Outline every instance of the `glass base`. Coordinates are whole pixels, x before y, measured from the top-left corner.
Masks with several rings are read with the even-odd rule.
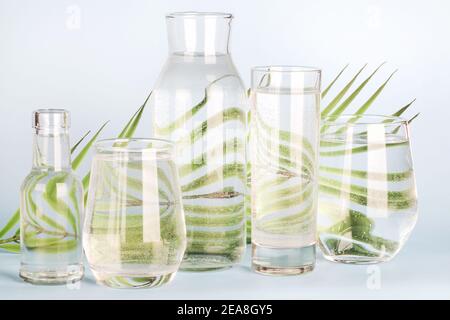
[[[119,276],[108,274],[104,274],[97,272],[93,271],[93,272],[98,284],[113,288],[125,289],[134,288],[151,288],[158,287],[165,284],[169,283],[174,277],[176,273],[171,273],[163,275],[157,276],[150,276],[146,275],[136,276],[137,275],[129,276]]]
[[[311,245],[306,247],[294,248],[281,248],[265,247],[252,243],[252,270],[258,273],[269,275],[297,275],[309,272],[313,270],[315,265],[315,245]]]
[[[69,265],[67,268],[55,270],[49,269],[38,268],[22,263],[20,269],[19,276],[25,281],[29,283],[40,285],[59,285],[78,282],[83,278],[84,274],[84,269],[82,264]]]
[[[391,257],[379,257],[357,256],[353,256],[345,255],[333,256],[325,255],[324,253],[324,258],[330,261],[339,263],[350,264],[358,264],[362,265],[375,264],[381,263],[389,261]]]
[[[188,254],[183,260],[180,267],[180,271],[202,272],[207,271],[221,270],[230,268],[237,262],[230,259],[225,256],[220,255],[200,254]]]

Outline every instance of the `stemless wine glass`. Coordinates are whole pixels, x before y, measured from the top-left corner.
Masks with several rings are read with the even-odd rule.
[[[417,218],[417,197],[407,122],[400,117],[369,115],[360,116],[350,115],[343,115],[336,117],[330,116],[322,120],[320,156],[319,185],[319,210],[318,221],[319,243],[325,257],[330,260],[345,263],[366,264],[388,261],[396,255],[405,243],[415,225]]]
[[[179,267],[186,247],[186,232],[177,170],[174,159],[174,146],[170,141],[155,139],[111,139],[99,141],[96,145],[92,166],[84,229],[83,244],[88,262],[98,283],[113,287],[123,288],[132,287],[154,287],[167,283],[173,278]]]

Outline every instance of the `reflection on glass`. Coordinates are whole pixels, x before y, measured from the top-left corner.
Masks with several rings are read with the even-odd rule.
[[[89,193],[84,231],[84,247],[89,264],[98,282],[113,287],[153,287],[169,282],[174,276],[180,265],[186,245],[186,234],[177,169],[174,160],[174,149],[170,142],[153,139],[121,139],[100,141],[96,146],[96,153],[93,160]]]
[[[320,246],[326,258],[330,260],[347,263],[375,263],[389,260],[396,255],[403,246],[415,225],[417,217],[417,199],[407,122],[398,117],[368,116],[350,116],[330,117],[323,119],[321,137],[320,160],[319,216],[318,221]]]

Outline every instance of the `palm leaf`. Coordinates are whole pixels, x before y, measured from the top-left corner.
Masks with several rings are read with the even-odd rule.
[[[409,124],[420,115],[420,112],[416,114],[411,118],[407,121],[408,123]]]
[[[332,112],[331,116],[336,116],[341,115],[359,94],[362,90],[376,73],[385,63],[384,61],[380,66],[379,66],[361,83],[350,95],[347,99]]]
[[[144,103],[135,113],[127,123],[119,135],[119,138],[128,138],[132,137],[139,123],[146,104],[151,96],[151,91]],[[67,206],[67,205],[56,199],[52,193],[54,191],[50,185],[47,189],[45,199],[52,208],[57,209],[58,212],[68,218],[73,228],[74,222],[73,214]],[[78,168],[101,133],[109,121],[108,121],[103,124],[92,138],[88,142],[72,162],[72,167],[74,170]],[[4,236],[14,228],[18,223],[20,219],[20,210],[18,209],[12,216],[5,226],[0,231],[0,238]],[[5,243],[1,243],[2,239],[0,239],[0,248],[13,252],[19,252],[20,248],[15,244]],[[77,141],[71,149],[71,153],[73,154],[89,134],[89,130],[81,139]],[[88,172],[81,181],[85,190],[85,200],[86,198],[90,175]],[[68,240],[66,244],[61,241],[60,245],[67,249],[71,249],[74,246],[75,240]],[[50,219],[45,222],[54,227],[60,227],[56,222]],[[61,250],[61,247],[49,248],[49,251],[57,252]],[[36,210],[36,205],[29,209]]]
[[[383,181],[389,180],[391,184],[401,186],[411,178],[412,174],[410,170],[403,172],[390,172],[386,173],[370,172],[362,170],[345,170],[341,168],[334,168],[321,165],[319,176],[319,185],[320,193],[327,194],[323,199],[343,197],[349,201],[361,207],[372,206],[377,206],[378,196],[380,194],[380,201],[389,208],[393,212],[414,208],[416,204],[416,197],[413,188],[402,189],[398,187],[387,190],[368,189],[368,182],[359,186],[358,181],[378,180]],[[337,207],[333,199],[322,204],[321,214],[325,214],[331,219],[337,219],[336,225],[320,230],[326,232],[328,236],[326,240],[321,239],[323,247],[336,254],[344,254],[371,257],[377,256],[377,250],[385,251],[389,253],[397,251],[399,243],[373,235],[374,222],[363,213],[349,210],[346,214],[341,207]],[[355,147],[348,149],[337,148],[339,144],[321,141],[321,147],[331,147],[320,152],[320,157],[333,157],[369,151],[366,146]],[[397,70],[394,70],[389,76],[365,102],[362,106],[355,111],[349,123],[354,122],[366,112],[382,92]],[[332,112],[332,116],[339,116],[351,103],[345,104],[349,99],[352,103],[352,94],[343,103]],[[391,115],[395,117],[404,114],[416,100],[414,99]],[[401,146],[403,142],[398,143],[391,143],[380,146],[383,148]],[[348,178],[341,180],[332,178],[344,175]],[[387,119],[382,123],[390,123],[395,119]],[[392,133],[395,133],[402,127],[398,125]],[[418,114],[408,120],[408,124],[419,115]],[[372,73],[366,81],[364,86],[373,75]],[[355,181],[346,179],[356,177]],[[322,127],[321,133],[327,128]],[[358,87],[354,92],[358,92]],[[376,72],[381,66],[374,71]]]
[[[383,84],[372,94],[369,98],[355,113],[356,115],[360,115],[367,111],[367,110],[373,103],[379,95],[383,90],[389,81],[397,71],[396,69],[395,71],[391,73],[391,74]]]
[[[421,114],[419,113],[416,114],[411,118],[408,120],[407,121],[408,125],[409,124]],[[401,129],[401,125],[397,126],[392,132],[394,134],[399,133],[397,132]]]
[[[71,154],[73,154],[76,150],[77,148],[82,142],[90,133],[91,131],[89,130],[86,134],[81,137],[78,141],[71,149]]]
[[[131,138],[134,134],[138,126],[145,108],[153,92],[150,92],[144,102],[133,115],[119,134],[117,138],[122,139],[126,139]],[[87,199],[88,189],[90,178],[90,171],[82,178],[82,184],[85,191],[85,197],[85,203]]]
[[[322,100],[326,96],[328,92],[331,88],[336,82],[338,80],[345,70],[349,65],[350,64],[348,64],[343,67],[338,74],[331,82],[322,93],[321,96]]]
[[[361,73],[365,68],[367,65],[366,63],[353,77],[335,97],[331,101],[327,106],[321,113],[321,116],[324,117],[329,114],[344,96],[351,87]]]
[[[133,136],[142,116],[144,109],[152,94],[152,92],[150,92],[144,102],[128,122],[118,136],[118,138],[129,138]]]
[[[89,141],[72,162],[72,169],[75,170],[77,169],[83,160],[86,156],[93,144],[97,139],[102,130],[103,130],[108,123],[110,121],[106,121],[100,128],[96,133]],[[76,150],[77,143],[72,150]]]
[[[0,231],[0,238],[4,236],[5,235],[17,225],[20,219],[20,211],[18,208],[6,224]]]
[[[16,243],[7,243],[3,244],[0,244],[0,249],[3,249],[12,253],[20,253],[20,245]]]
[[[359,69],[331,100],[321,112],[321,117],[329,115],[336,117],[344,113],[353,103],[356,97],[361,95],[368,84],[372,81],[374,76],[385,63],[382,63],[352,91],[354,84],[366,66]],[[270,191],[266,194],[278,195],[272,205],[261,206],[259,210],[273,207],[270,211],[293,209],[296,204],[306,203],[307,199],[295,201],[302,198],[295,193],[291,193],[287,188],[283,188],[283,184],[289,176],[265,181],[266,189]],[[360,170],[346,171],[341,168],[332,168],[321,165],[319,175],[319,185],[321,192],[325,192],[332,196],[338,196],[341,192],[342,186],[335,181],[323,179],[322,174],[331,173],[337,175],[343,174],[362,179],[377,177],[377,173]],[[373,224],[361,214],[355,212],[345,229],[353,226],[353,230],[358,236],[358,228],[365,230],[365,240],[376,247],[384,246],[391,248],[395,248],[397,244],[371,235]],[[267,160],[274,163],[283,164],[293,150],[293,146],[288,139],[280,140],[281,132],[274,131],[270,135],[274,145],[280,145],[276,155]],[[410,198],[409,189],[403,192],[392,192],[387,195],[389,202],[389,207],[398,210],[409,207],[415,200]],[[357,185],[352,184],[347,186],[349,199],[361,205],[367,205],[368,195],[380,190],[368,190]],[[353,114],[357,116],[363,115],[376,100],[385,88],[397,70],[395,70],[369,97]],[[295,229],[299,216],[288,217],[277,221],[266,224],[269,229],[278,232]],[[356,153],[367,152],[367,148],[363,146],[349,150],[329,149],[321,152],[321,156],[331,157],[349,153]],[[380,176],[383,180],[387,178],[394,184],[410,178],[412,172],[390,172],[386,175]],[[337,85],[347,67],[346,65],[331,82],[322,93],[322,99],[328,96],[331,88]],[[413,100],[392,114],[392,116],[400,116],[407,111],[415,100]],[[362,253],[369,254],[363,247],[358,248],[355,246],[354,250],[358,250]],[[304,155],[310,153],[302,147],[300,152]],[[262,195],[262,199],[259,203],[270,201],[270,197],[266,199]],[[337,225],[345,235],[344,225]],[[265,144],[261,140],[265,140],[259,135],[260,146]],[[388,147],[395,147],[397,144],[389,144]],[[286,168],[291,167],[286,162]],[[325,146],[323,141],[320,146]],[[322,133],[326,128],[322,127]],[[348,92],[351,93],[345,98]],[[374,199],[370,198],[373,204]],[[364,240],[361,236],[359,240]]]
[[[401,108],[397,111],[390,116],[397,116],[397,117],[402,115],[416,100],[417,99],[413,99],[413,100],[403,107]]]
[[[218,82],[226,78],[232,77],[236,77],[236,75],[230,74],[226,74],[216,79],[208,84],[204,91],[204,95],[200,102],[199,102],[190,109],[185,112],[185,113],[181,115],[167,126],[165,127],[156,127],[159,135],[165,135],[169,134],[181,126],[187,121],[194,117],[208,102],[209,96],[209,92],[212,86]],[[250,95],[251,91],[250,88],[247,92],[248,95]]]

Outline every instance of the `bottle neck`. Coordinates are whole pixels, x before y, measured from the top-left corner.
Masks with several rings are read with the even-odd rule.
[[[202,15],[176,14],[167,16],[167,26],[169,46],[169,54],[197,56],[207,56],[224,55],[229,54],[229,42],[231,22],[232,17],[224,15]]]
[[[33,138],[33,170],[58,171],[71,171],[71,158],[69,137],[68,130],[62,129],[55,130],[43,129],[36,129]]]

